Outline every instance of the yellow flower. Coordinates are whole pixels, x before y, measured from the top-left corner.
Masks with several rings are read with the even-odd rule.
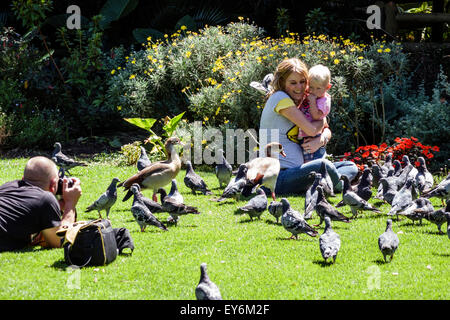
[[[382,49],[378,49],[377,51],[378,53],[382,53],[384,51]]]
[[[189,51],[187,51],[185,55],[186,55],[187,59],[188,58],[191,56],[191,52]]]
[[[221,107],[220,109],[220,106],[219,106],[216,111],[215,113],[216,117],[220,111]]]
[[[112,76],[116,71],[114,68],[111,72]]]
[[[136,60],[134,60],[130,63],[135,64]]]
[[[239,21],[241,21],[245,19],[241,16],[238,17]]]
[[[117,110],[120,111],[122,108],[122,106],[117,106]]]
[[[204,121],[208,121],[209,119],[206,115],[204,118]]]
[[[182,25],[180,29],[184,31],[185,30],[188,28],[184,25]]]
[[[131,75],[130,75],[129,79],[131,79],[135,78],[135,75],[133,74]]]
[[[336,65],[340,63],[340,60],[339,59],[335,59],[334,61],[334,65],[335,63]]]
[[[359,56],[358,59],[361,60],[363,59],[363,56]]]
[[[224,120],[224,124],[230,123],[229,122],[229,120]]]
[[[330,54],[331,58],[332,57],[335,55],[335,51],[331,51]]]
[[[386,48],[384,51],[384,52],[388,52],[387,53],[391,51],[391,49],[390,48]]]
[[[206,144],[207,141],[204,139],[200,142],[203,144],[201,145]]]

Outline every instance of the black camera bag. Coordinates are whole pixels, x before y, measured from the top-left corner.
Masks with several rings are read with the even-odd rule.
[[[67,264],[80,267],[89,266],[99,266],[108,264],[116,259],[117,255],[125,248],[130,248],[132,252],[134,248],[132,240],[127,229],[123,228],[119,228],[113,229],[109,220],[102,219],[98,219],[87,222],[81,222],[75,223],[71,231],[66,232],[63,246],[64,250],[64,258]]]

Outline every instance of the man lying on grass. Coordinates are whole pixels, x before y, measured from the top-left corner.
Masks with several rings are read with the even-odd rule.
[[[74,184],[69,187],[69,178],[63,179],[61,200],[57,200],[55,196],[57,192],[59,176],[57,167],[51,160],[45,157],[40,156],[32,158],[27,162],[22,180],[8,182],[0,186],[0,252],[16,250],[31,246],[39,245],[45,248],[61,248],[61,238],[56,235],[56,231],[62,226],[68,226],[76,221],[76,205],[82,193],[79,178],[70,178]]]

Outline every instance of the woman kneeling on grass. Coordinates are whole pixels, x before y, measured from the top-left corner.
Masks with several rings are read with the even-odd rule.
[[[310,122],[298,107],[306,97],[308,70],[305,64],[297,58],[292,58],[283,61],[277,66],[272,83],[272,89],[268,96],[260,121],[260,130],[266,130],[268,142],[278,141],[284,148],[287,157],[280,157],[280,170],[275,189],[276,194],[300,194],[305,192],[312,181],[308,176],[310,172],[314,171],[318,172],[323,162],[333,182],[335,191],[341,191],[343,186],[339,179],[344,173],[352,181],[358,173],[358,167],[351,161],[344,161],[333,163],[324,158],[313,160],[304,164],[303,155],[303,150],[309,153],[314,153],[321,147],[326,145],[331,137],[331,132],[325,119]],[[305,139],[303,144],[299,144],[297,138],[297,132],[294,128],[301,128],[309,137]],[[279,131],[277,136],[270,136],[274,129]]]

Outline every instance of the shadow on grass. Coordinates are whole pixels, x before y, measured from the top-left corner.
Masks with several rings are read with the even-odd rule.
[[[390,263],[390,259],[391,258],[387,257],[387,263],[386,260],[385,262],[383,258],[379,258],[375,260],[371,261],[374,263],[378,265],[383,265],[388,264]]]
[[[273,225],[281,226],[280,220],[279,222],[278,222],[271,220],[266,219],[266,224]]]
[[[328,262],[325,262],[325,260],[314,260],[313,263],[318,265],[322,267],[329,267],[333,265],[332,258],[328,259]]]
[[[60,270],[65,271],[69,265],[66,263],[64,259],[61,259],[56,261],[51,265],[50,265],[52,268]]]
[[[443,257],[446,258],[450,257],[450,253],[441,253],[433,252],[432,254],[435,256]]]

